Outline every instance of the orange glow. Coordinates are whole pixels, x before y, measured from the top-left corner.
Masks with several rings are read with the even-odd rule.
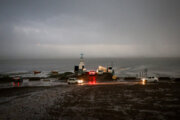
[[[145,85],[146,83],[146,81],[144,80],[142,80],[142,85]]]

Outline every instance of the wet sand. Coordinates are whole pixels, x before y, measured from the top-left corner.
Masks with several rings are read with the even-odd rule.
[[[60,85],[62,86],[44,87],[24,87],[10,88],[6,88],[0,89],[0,120],[38,120],[44,116],[44,114],[46,114],[48,108],[53,105],[55,100],[57,100],[57,98],[63,97],[63,94],[72,89],[74,88],[66,85]]]
[[[143,85],[142,83],[136,82],[115,82],[111,83],[106,82],[106,83],[91,84],[77,85],[61,85],[53,87],[30,87],[14,88],[0,89],[0,120],[8,119],[11,120],[42,120],[46,119],[63,120],[82,120],[86,119],[93,120],[151,120],[176,120],[180,118],[180,83],[169,83],[165,82],[161,83],[151,83]]]
[[[142,84],[122,84],[96,85],[82,86],[78,86],[75,91],[71,91],[64,96],[63,101],[60,99],[48,110],[48,114],[42,119],[46,119],[75,120],[82,120],[86,119],[91,120],[146,120],[144,119],[151,120],[176,120],[180,118],[180,84],[174,83],[160,83],[156,84],[152,83],[153,84],[140,85]]]

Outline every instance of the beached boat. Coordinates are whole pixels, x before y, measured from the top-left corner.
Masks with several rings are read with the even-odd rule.
[[[58,74],[58,72],[56,71],[51,71],[51,74]]]
[[[34,74],[38,74],[42,72],[40,71],[34,71],[33,70]]]

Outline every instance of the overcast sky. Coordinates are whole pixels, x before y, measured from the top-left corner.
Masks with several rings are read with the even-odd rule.
[[[25,58],[64,58],[79,57],[79,54],[83,52],[86,57],[180,57],[180,0],[0,0],[0,59]]]

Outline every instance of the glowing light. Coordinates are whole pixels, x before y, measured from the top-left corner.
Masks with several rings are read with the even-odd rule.
[[[92,85],[96,84],[96,77],[94,76],[89,76],[89,80],[88,84]]]
[[[83,83],[83,80],[79,80],[77,81],[79,84]]]
[[[95,71],[91,71],[90,70],[89,75],[95,75],[97,73]]]
[[[145,85],[146,83],[146,81],[143,77],[142,81],[142,85]]]
[[[89,81],[88,84],[93,85],[97,83],[94,81]]]
[[[20,82],[13,82],[13,87],[20,87]]]

